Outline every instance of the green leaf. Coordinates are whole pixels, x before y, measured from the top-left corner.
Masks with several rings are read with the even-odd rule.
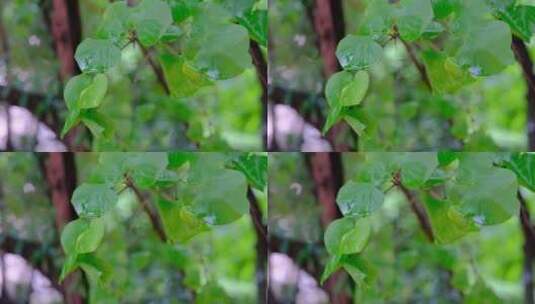
[[[239,171],[243,173],[252,187],[253,187],[263,192],[266,187],[267,183],[268,156],[264,155],[260,155],[255,153],[248,153],[244,154],[241,154],[233,159],[231,168]]]
[[[80,110],[71,110],[73,111],[69,111],[63,127],[61,133],[61,138],[63,138],[68,132],[72,128],[79,123],[80,119],[79,118],[80,114]]]
[[[71,78],[67,83],[64,89],[64,97],[68,110],[79,110],[79,102],[80,96],[84,90],[92,84],[93,79],[90,75],[86,74],[81,74]]]
[[[456,209],[452,207],[450,202],[438,200],[427,196],[425,202],[432,226],[436,242],[440,244],[445,244],[453,242],[464,236],[470,232],[477,231],[478,229],[474,222],[467,218]]]
[[[341,255],[357,253],[361,252],[363,250],[367,243],[371,234],[371,226],[368,220],[364,218],[343,217],[343,218],[336,220],[329,224],[325,233],[324,238],[325,246],[330,255]]]
[[[139,5],[134,8],[134,25],[139,41],[146,47],[150,47],[157,43],[166,32],[173,22],[170,6],[165,1],[159,0],[143,0]]]
[[[382,57],[382,47],[374,41],[371,37],[365,36],[360,36],[348,35],[339,42],[336,52],[336,55],[343,68],[349,71],[367,69],[372,65],[380,61]]]
[[[68,254],[65,261],[64,261],[60,275],[59,280],[60,283],[71,273],[76,270],[79,265],[77,262],[77,255],[75,254]]]
[[[196,215],[180,202],[173,202],[161,199],[158,202],[158,207],[162,220],[166,234],[172,242],[184,243],[186,242],[195,236],[203,232],[208,230],[208,227],[204,221],[196,216]]]
[[[268,33],[268,10],[250,10],[243,15],[243,17],[238,17],[239,24],[245,27],[248,31],[251,38],[256,41],[262,46],[267,47]]]
[[[123,168],[124,172],[131,176],[137,187],[146,188],[153,186],[164,171],[165,171],[168,164],[168,160],[167,153],[163,152],[153,152],[151,153],[129,153]]]
[[[201,88],[213,84],[207,76],[195,69],[188,63],[186,63],[183,57],[169,54],[164,54],[160,56],[160,63],[161,63],[166,81],[170,89],[172,95],[176,97],[184,97],[191,96]]]
[[[75,190],[71,201],[77,213],[81,217],[99,217],[103,215],[114,206],[118,198],[117,194],[107,185],[103,184],[89,184],[85,183],[77,187]]]
[[[89,253],[96,250],[100,244],[104,236],[105,229],[104,220],[101,218],[94,218],[89,221],[88,225],[85,230],[78,237],[76,241],[76,248],[75,250],[77,254]]]
[[[434,92],[438,94],[453,93],[465,86],[473,83],[475,79],[470,72],[464,69],[457,64],[453,58],[445,56],[445,55],[432,50],[428,50],[422,53],[427,72]]]
[[[353,130],[356,133],[360,136],[363,136],[364,134],[364,130],[366,129],[366,125],[361,122],[361,121],[354,117],[346,114],[345,116],[344,114],[344,119],[349,125]]]
[[[442,167],[446,167],[447,166],[456,160],[458,159],[457,154],[456,152],[448,151],[439,151],[437,154],[437,158],[440,166]]]
[[[208,224],[219,225],[226,224],[236,220],[248,212],[248,202],[246,198],[246,193],[247,185],[245,177],[241,173],[231,170],[221,170],[217,176],[205,176],[198,186],[198,192],[193,204],[193,210],[203,218]]]
[[[118,45],[126,42],[128,37],[129,22],[131,17],[131,10],[127,6],[126,2],[122,1],[120,2],[110,3],[107,7],[104,13],[101,21],[97,31],[97,37],[105,39],[109,39],[114,42],[114,44]]]
[[[497,10],[497,16],[502,20],[507,23],[513,32],[528,43],[533,35],[533,31],[535,27],[535,6],[519,5],[512,5],[505,8],[501,8]]]
[[[367,216],[381,207],[384,200],[384,194],[372,184],[368,183],[358,183],[353,181],[349,181],[338,192],[336,200],[339,207],[343,215]]]
[[[194,68],[207,75],[210,79],[219,80],[230,79],[240,74],[247,68],[251,66],[251,58],[249,52],[249,36],[247,31],[244,27],[233,24],[221,24],[221,25],[213,27],[198,34],[188,45],[185,52],[191,63]]]
[[[169,168],[179,168],[183,165],[191,161],[193,161],[197,158],[197,154],[190,152],[169,152],[168,155]]]
[[[114,131],[114,126],[112,121],[105,116],[99,112],[93,109],[87,110],[82,112],[80,116],[81,121],[86,125],[96,139],[103,138],[107,139],[111,138]]]
[[[339,269],[341,268],[341,256],[339,255],[331,255],[327,263],[321,276],[320,283],[322,286],[326,280],[334,273]]]
[[[506,164],[508,168],[512,170],[516,175],[520,183],[532,191],[535,191],[535,154],[529,153],[514,153]]]
[[[359,29],[361,34],[369,36],[379,43],[386,43],[390,38],[389,36],[393,25],[394,9],[392,5],[390,5],[389,0],[371,0],[368,5],[362,22]]]
[[[94,108],[98,107],[101,103],[106,94],[108,86],[108,80],[105,74],[100,73],[94,76],[90,85],[88,86],[81,92],[80,97],[78,104],[81,109],[85,109]]]
[[[401,179],[404,185],[409,188],[417,188],[422,186],[431,176],[437,167],[438,165],[438,161],[436,153],[432,152],[421,152],[419,153],[407,153],[401,158],[401,162],[400,166],[401,170]]]
[[[465,66],[469,68],[472,75],[479,76],[488,76],[500,72],[506,67],[514,62],[514,56],[511,49],[512,37],[509,27],[504,23],[500,21],[490,21],[479,25],[475,25],[467,29],[463,39],[462,45],[457,51],[455,55],[456,60],[461,66]],[[492,35],[487,34],[492,32]]]
[[[368,72],[364,71],[359,71],[353,75],[351,72],[343,71],[335,74],[330,77],[326,85],[325,94],[330,106],[335,107],[339,105],[344,106],[352,106],[360,104],[367,92],[370,80]]]
[[[517,213],[519,206],[516,195],[518,187],[516,176],[509,170],[501,168],[482,168],[476,167],[476,169],[470,168],[459,168],[459,173],[455,181],[448,184],[447,191],[447,197],[463,215],[469,218],[479,225],[492,225],[504,222]],[[459,166],[467,166],[461,162]]]
[[[112,40],[87,38],[78,46],[75,54],[75,58],[81,70],[88,73],[103,73],[120,61],[121,57],[121,50],[110,41]]]
[[[111,265],[106,261],[98,257],[93,254],[82,254],[77,257],[77,263],[80,268],[82,268],[92,284],[106,284],[111,277],[113,273],[113,269]]]
[[[400,34],[403,40],[412,41],[418,39],[424,33],[426,29],[431,23],[433,19],[433,8],[430,0],[401,0],[400,4],[401,6],[397,16],[397,25]]]
[[[459,6],[460,0],[432,0],[432,3],[434,15],[437,19],[443,19],[447,17],[459,8]]]
[[[81,218],[75,220],[68,223],[63,229],[61,235],[61,239],[60,239],[62,247],[65,253],[69,255],[78,253],[76,247],[79,236],[87,230],[89,226],[90,220]]]
[[[343,106],[340,105],[333,107],[329,110],[325,124],[322,131],[323,135],[324,135],[337,123],[342,119],[342,107]]]

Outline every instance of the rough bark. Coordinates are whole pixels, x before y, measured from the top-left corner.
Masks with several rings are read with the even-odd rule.
[[[311,153],[306,155],[308,168],[314,184],[314,189],[317,200],[321,207],[321,218],[322,226],[325,228],[334,220],[341,217],[341,213],[337,207],[336,200],[337,191],[342,187],[344,181],[341,154],[337,153]],[[343,285],[344,275],[342,272],[337,272],[330,277],[325,284],[325,288],[333,304],[342,304],[351,303],[351,296],[339,288]]]
[[[533,68],[533,62],[530,56],[528,48],[520,38],[513,36],[512,48],[514,52],[515,57],[522,69],[527,88],[526,98],[527,104],[527,127],[528,145],[529,151],[535,151],[535,76]]]
[[[51,27],[52,34],[56,51],[60,64],[60,76],[62,81],[67,81],[71,76],[80,72],[74,58],[74,55],[76,47],[81,41],[81,27],[78,0],[52,0],[52,9],[50,17]]]

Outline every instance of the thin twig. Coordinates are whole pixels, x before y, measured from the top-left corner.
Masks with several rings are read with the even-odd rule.
[[[399,172],[394,175],[393,179],[393,183],[400,189],[407,199],[413,212],[414,212],[417,218],[424,233],[430,242],[434,243],[434,235],[430,221],[426,211],[424,207],[416,195],[405,186],[401,181]]]
[[[151,204],[146,197],[133,182],[128,176],[126,179],[126,184],[129,188],[133,190],[139,202],[149,217],[153,228],[156,232],[161,241],[166,242],[168,240],[161,221],[158,215],[154,210]]]
[[[524,237],[524,260],[523,273],[524,295],[524,304],[535,304],[535,297],[534,293],[535,289],[533,273],[533,265],[535,261],[535,228],[531,222],[529,210],[527,203],[520,191],[518,191],[517,196],[520,202],[520,214],[519,214],[521,226]]]

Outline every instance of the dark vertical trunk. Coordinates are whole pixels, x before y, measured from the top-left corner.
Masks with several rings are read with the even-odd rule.
[[[43,177],[48,186],[48,193],[55,210],[55,222],[58,233],[60,234],[64,226],[69,222],[77,218],[76,214],[70,202],[73,193],[77,183],[76,168],[75,161],[73,153],[49,153],[44,155],[40,159],[40,165],[43,173]],[[72,273],[62,283],[63,292],[65,297],[66,303],[72,303],[76,304],[86,302],[83,296],[79,291],[80,282],[76,273]]]
[[[315,0],[312,15],[312,19],[315,31],[317,35],[317,43],[323,62],[323,71],[325,78],[329,78],[333,74],[337,72],[341,69],[336,56],[336,50],[338,42],[342,39],[345,34],[345,29],[343,9],[343,5],[341,0]],[[348,144],[340,143],[340,135],[347,132],[349,127],[344,123],[337,123],[328,133],[328,138],[335,151],[345,151],[349,150]]]
[[[268,84],[267,82],[268,66],[261,49],[257,42],[250,40],[250,47],[249,51],[252,57],[256,70],[258,79],[260,83],[262,91],[261,99],[262,111],[261,113],[262,117],[262,129],[261,127],[262,135],[262,139],[264,150],[267,150],[268,146],[267,139],[267,126],[268,104]]]
[[[524,292],[524,304],[535,304],[535,290],[533,270],[533,266],[535,262],[535,225],[532,224],[529,209],[527,203],[521,193],[518,191],[518,198],[520,202],[520,221],[521,227],[524,237],[524,243],[523,247],[524,255],[523,278]]]
[[[60,63],[60,76],[62,81],[67,81],[71,76],[80,72],[74,58],[76,47],[81,42],[81,29],[79,7],[77,0],[52,0],[52,9],[50,13],[51,30],[57,55]]]
[[[262,304],[269,303],[274,303],[271,299],[271,293],[268,286],[268,250],[269,246],[268,241],[268,228],[263,222],[262,212],[258,203],[258,201],[251,188],[249,187],[247,191],[247,196],[249,203],[249,212],[253,223],[256,236],[256,269],[257,291],[257,302]]]
[[[314,189],[316,197],[321,207],[321,221],[324,229],[333,221],[342,216],[336,204],[336,197],[338,190],[342,187],[344,180],[341,154],[337,153],[311,153],[305,155],[307,163],[314,185]],[[345,275],[341,272],[337,272],[329,278],[325,284],[325,288],[333,304],[342,304],[351,303],[351,296],[346,293],[343,289]]]
[[[527,87],[526,100],[527,98],[527,129],[528,145],[529,151],[535,151],[535,76],[533,68],[533,63],[526,45],[520,38],[513,36],[512,48],[514,52],[516,59],[521,66]]]

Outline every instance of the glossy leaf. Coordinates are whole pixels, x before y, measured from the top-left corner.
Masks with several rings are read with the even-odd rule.
[[[113,44],[110,40],[87,38],[78,46],[75,54],[75,58],[81,70],[89,73],[93,72],[102,73],[117,64],[121,58],[121,53],[119,48]]]
[[[330,255],[343,255],[347,254],[358,253],[363,250],[367,243],[371,233],[371,226],[367,219],[363,218],[359,219],[350,217],[346,217],[333,221],[327,228],[324,238],[325,246]]]
[[[366,216],[374,212],[382,206],[384,199],[384,194],[372,184],[366,183],[358,183],[353,181],[349,181],[338,192],[336,200],[339,207],[342,213],[347,216],[351,215],[360,216]]]
[[[79,216],[88,218],[99,217],[103,215],[114,206],[118,198],[117,194],[107,185],[103,184],[89,184],[85,183],[76,188],[73,194],[71,201],[76,211]]]
[[[348,35],[339,42],[336,52],[336,55],[343,68],[350,71],[366,69],[372,65],[380,61],[382,56],[382,47],[374,41],[370,36],[360,36]]]
[[[92,80],[91,84],[82,90],[78,104],[81,109],[86,109],[99,107],[101,103],[106,94],[108,86],[108,80],[105,74],[96,74]]]
[[[418,39],[424,33],[426,29],[431,23],[433,19],[433,8],[431,4],[431,0],[400,0],[400,9],[397,16],[397,26],[403,40],[412,41]]]

